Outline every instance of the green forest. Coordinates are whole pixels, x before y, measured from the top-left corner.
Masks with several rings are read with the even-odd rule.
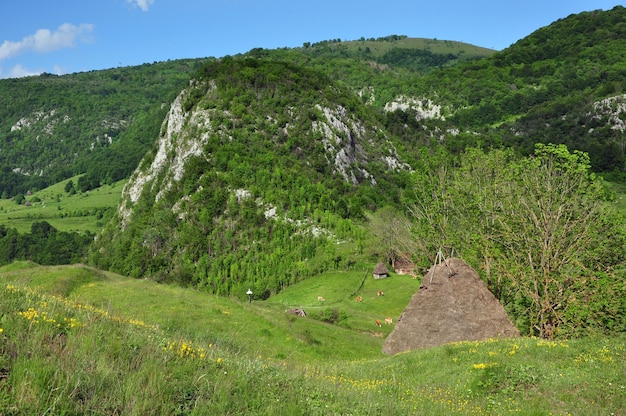
[[[32,77],[0,80],[1,91],[0,100],[0,170],[0,193],[4,199],[46,187],[79,174],[83,190],[90,189],[128,177],[152,144],[166,111],[162,109],[188,81],[190,72],[200,65],[203,60],[191,59],[148,64],[137,67],[124,67],[59,76],[48,74]]]
[[[0,263],[29,259],[41,264],[81,263],[129,276],[192,287],[222,296],[239,296],[251,287],[257,299],[268,299],[295,284],[331,270],[368,270],[372,264],[408,256],[424,271],[432,264],[439,250],[471,262],[524,334],[547,338],[576,336],[595,331],[614,333],[624,331],[624,214],[619,205],[626,176],[624,140],[625,8],[619,6],[607,12],[586,12],[557,21],[499,52],[455,42],[408,38],[401,35],[351,41],[332,40],[304,44],[301,48],[255,49],[237,56],[172,61],[61,76],[49,75],[0,81],[0,189],[3,199],[18,205],[36,202],[26,196],[55,184],[64,188],[56,200],[128,180],[118,210],[96,206],[101,226],[97,234],[60,231],[45,221],[33,222],[31,233],[20,233],[7,222],[0,230]]]
[[[39,264],[51,265],[66,264],[73,264],[82,261],[87,253],[88,246],[93,241],[94,235],[88,232],[80,234],[75,232],[67,232],[59,231],[45,221],[32,222],[30,233],[20,233],[15,229],[0,224],[0,264],[8,264],[16,260],[30,260]]]

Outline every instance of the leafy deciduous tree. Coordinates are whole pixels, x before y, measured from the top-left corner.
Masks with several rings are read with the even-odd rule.
[[[598,303],[578,310],[585,310],[588,314],[575,316],[565,313],[567,307],[593,295],[598,288],[595,284],[609,285],[613,290],[624,284],[618,278],[591,278],[594,274],[605,276],[615,267],[623,263],[626,238],[621,220],[607,207],[602,183],[590,170],[589,155],[580,151],[569,152],[566,146],[537,144],[534,156],[516,160],[510,151],[495,150],[487,153],[479,149],[469,149],[461,156],[458,168],[442,162],[443,169],[432,169],[430,173],[416,175],[416,190],[425,191],[412,209],[420,237],[432,247],[439,241],[452,246],[470,263],[479,264],[490,287],[512,314],[523,330],[547,338],[561,334],[567,335],[592,318],[595,308],[613,311],[621,309],[612,304],[620,300],[608,299],[609,306]],[[589,285],[580,285],[583,280]]]

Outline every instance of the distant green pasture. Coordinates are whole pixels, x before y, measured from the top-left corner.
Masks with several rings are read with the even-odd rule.
[[[26,201],[30,201],[31,206],[19,205],[14,201],[8,199],[0,200],[0,224],[16,229],[21,233],[30,232],[31,224],[38,221],[46,221],[60,231],[86,231],[97,233],[107,220],[106,214],[117,207],[121,199],[121,192],[125,181],[120,181],[111,185],[106,185],[88,192],[69,195],[64,190],[65,184],[70,180],[66,180],[26,196]],[[71,179],[75,184],[78,180],[78,176]]]
[[[288,308],[297,308],[302,307],[312,318],[328,309],[335,309],[344,314],[345,320],[340,321],[337,325],[361,332],[381,335],[388,335],[394,326],[383,324],[380,328],[376,326],[376,320],[383,322],[387,317],[396,322],[413,295],[419,288],[421,279],[412,279],[411,276],[392,274],[386,279],[374,279],[370,270],[365,271],[336,271],[325,273],[319,276],[305,280],[297,285],[287,288],[279,294],[268,299],[269,304],[278,303]],[[361,296],[361,301],[357,302],[356,297]],[[321,296],[323,301],[317,300]]]

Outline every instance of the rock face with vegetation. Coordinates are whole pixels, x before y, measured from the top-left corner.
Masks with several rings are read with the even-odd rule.
[[[502,306],[473,269],[465,262],[455,257],[432,267],[423,277],[419,291],[415,294],[391,333],[385,341],[383,348],[384,354],[394,354],[415,349],[428,348],[453,342],[486,340],[492,338],[505,338],[518,337],[520,333],[511,322]]]
[[[155,271],[163,277],[178,279],[182,273],[189,282],[228,294],[233,287],[254,285],[257,293],[275,293],[282,286],[311,275],[337,256],[321,258],[321,263],[314,263],[314,258],[358,232],[349,221],[363,216],[363,209],[372,209],[387,202],[399,185],[387,182],[389,177],[410,173],[410,166],[402,160],[393,142],[370,110],[347,91],[320,73],[285,63],[246,58],[224,60],[208,64],[199,71],[186,89],[173,101],[154,150],[141,164],[127,183],[116,221],[103,233],[95,261],[113,261],[110,265],[125,273],[140,276]],[[113,250],[110,254],[100,255],[106,250]],[[136,224],[150,224],[147,228]]]
[[[175,61],[58,76],[47,74],[35,77],[0,80],[0,180],[0,194],[10,197],[45,187],[78,174],[82,175],[78,187],[82,192],[98,187],[104,183],[111,183],[128,177],[154,142],[168,105],[189,80],[189,74],[205,60],[196,59]]]

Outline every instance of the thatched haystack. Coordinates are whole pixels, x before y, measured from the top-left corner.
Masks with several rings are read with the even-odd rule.
[[[394,354],[405,351],[432,347],[452,342],[480,340],[499,337],[506,338],[517,337],[521,334],[512,324],[502,306],[473,269],[460,259],[452,258],[434,267],[424,275],[420,288],[402,314],[397,324],[384,343],[383,354]]]

